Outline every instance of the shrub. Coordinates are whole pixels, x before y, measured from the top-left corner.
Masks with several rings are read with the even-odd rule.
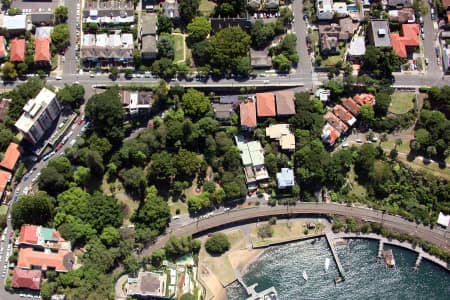
[[[222,233],[217,233],[207,240],[205,244],[205,248],[207,252],[213,255],[219,255],[225,253],[230,247],[230,243],[226,235]]]
[[[258,236],[263,239],[272,237],[273,235],[273,229],[271,225],[267,224],[264,224],[258,228]]]
[[[277,221],[277,218],[275,217],[271,217],[269,220],[269,224],[271,225],[275,225]]]

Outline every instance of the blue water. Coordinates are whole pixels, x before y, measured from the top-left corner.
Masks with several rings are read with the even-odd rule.
[[[338,255],[345,271],[346,282],[335,285],[334,280],[338,275],[338,271],[325,238],[323,238],[314,242],[310,240],[268,248],[248,269],[243,278],[245,283],[251,285],[258,282],[257,292],[273,286],[276,288],[280,299],[292,300],[297,299],[450,299],[450,272],[423,259],[418,272],[412,270],[417,256],[414,252],[388,245],[384,247],[393,249],[397,267],[388,270],[381,261],[377,263],[376,256],[379,242],[374,241],[357,239],[351,240],[348,246],[337,249]],[[246,299],[246,293],[239,284],[234,284],[227,289],[227,300],[239,300]],[[327,274],[323,269],[326,256],[332,260]],[[309,279],[306,283],[302,277],[303,269],[307,272]]]

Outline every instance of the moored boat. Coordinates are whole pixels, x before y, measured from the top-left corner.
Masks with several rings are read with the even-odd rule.
[[[307,281],[308,281],[308,276],[306,272],[307,271],[303,271],[302,275],[304,280]]]
[[[326,273],[328,271],[330,264],[330,260],[331,259],[327,258],[326,257],[325,262],[324,269]]]

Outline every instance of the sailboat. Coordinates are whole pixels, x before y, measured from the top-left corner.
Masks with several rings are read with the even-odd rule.
[[[327,258],[325,260],[324,268],[325,272],[327,272],[329,268],[330,264],[330,260],[331,259]]]
[[[308,281],[308,276],[306,272],[307,271],[303,271],[302,275],[304,280],[307,281]]]

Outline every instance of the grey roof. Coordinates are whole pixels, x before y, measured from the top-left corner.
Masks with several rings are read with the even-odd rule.
[[[215,103],[212,105],[214,110],[215,116],[216,119],[223,120],[230,120],[234,114],[233,105],[231,104],[223,104]]]
[[[141,36],[150,35],[156,35],[157,31],[157,15],[153,13],[145,15],[142,15],[142,23]]]
[[[277,8],[279,5],[279,0],[265,0],[265,7],[269,9]]]
[[[370,36],[371,40],[376,47],[391,47],[390,35],[389,26],[388,20],[372,20],[370,23]]]
[[[46,27],[40,26],[42,27],[36,27],[35,34],[35,38],[40,37],[46,38],[46,37],[50,38],[51,36],[51,32],[53,28],[51,27]]]
[[[388,5],[392,7],[408,7],[412,6],[413,2],[412,0],[388,0]]]
[[[268,68],[272,66],[272,60],[267,50],[258,51],[251,49],[250,50],[251,66],[255,68]]]
[[[179,5],[177,1],[176,0],[173,0],[169,1],[164,1],[162,4],[163,9],[164,11],[164,15],[170,18],[178,18],[179,16]]]
[[[54,16],[53,13],[34,13],[32,14],[31,15],[31,22],[34,24],[41,25],[39,24],[44,24],[49,25],[47,24],[52,24],[54,20]]]
[[[116,17],[133,16],[134,14],[134,9],[118,9],[111,8],[101,9],[93,8],[92,11],[96,12],[98,18],[103,17]],[[84,9],[83,12],[83,18],[87,18],[91,15],[91,9]],[[108,2],[104,2],[102,3],[106,3]]]
[[[283,189],[281,188],[293,187],[295,182],[294,181],[294,173],[293,169],[286,168],[282,168],[281,171],[276,174],[278,184],[278,188]]]
[[[259,8],[261,4],[261,0],[248,0],[247,5],[248,3],[248,7],[249,6],[256,9],[257,8]]]
[[[148,53],[157,54],[157,41],[155,36],[151,35],[147,35],[143,37],[142,38],[142,53]]]
[[[362,36],[357,36],[359,37],[355,37],[350,43],[349,50],[348,52],[350,56],[363,56],[365,53],[365,38]]]
[[[88,59],[108,59],[125,60],[129,60],[133,58],[132,51],[133,53],[133,49],[127,49],[120,47],[109,47],[89,46],[85,46],[87,47],[82,47],[81,51],[82,53],[82,57]]]

